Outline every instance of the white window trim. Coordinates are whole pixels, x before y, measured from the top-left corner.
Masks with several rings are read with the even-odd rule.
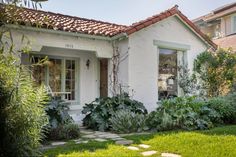
[[[62,77],[61,92],[65,92],[65,61],[68,60],[74,60],[75,62],[76,67],[75,71],[75,75],[78,76],[75,81],[75,89],[77,92],[75,94],[75,100],[66,100],[66,102],[71,103],[71,106],[73,103],[77,103],[75,104],[80,105],[80,76],[80,58],[65,57],[61,56],[57,56],[41,54],[32,54],[32,55],[37,57],[42,56],[46,56],[50,59],[60,59],[62,62],[61,67],[62,65]],[[48,65],[45,70],[45,84],[48,85],[49,85],[49,70]]]
[[[233,34],[236,33],[236,25],[234,25],[235,23],[234,19],[235,21],[236,19],[236,14],[232,14],[231,19],[231,33],[229,34]]]
[[[159,40],[153,40],[153,45],[157,46],[157,56],[158,62],[157,69],[157,73],[159,76],[159,51],[160,53],[159,49],[162,48],[168,49],[172,49],[177,51],[177,62],[178,66],[183,65],[188,65],[187,54],[188,50],[192,49],[191,48],[191,46],[186,44],[171,42]],[[181,89],[178,84],[177,91],[178,96],[182,96],[183,94],[183,93],[182,89]],[[179,80],[179,72],[177,72],[177,77]],[[157,96],[157,101],[161,101],[159,99],[159,96]]]

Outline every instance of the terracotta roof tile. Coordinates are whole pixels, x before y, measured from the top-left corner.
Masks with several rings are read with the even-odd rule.
[[[19,24],[23,25],[27,25],[29,24],[33,26],[38,26],[44,28],[50,28],[56,30],[61,30],[71,32],[84,33],[92,35],[107,36],[113,36],[120,33],[125,30],[128,26],[121,25],[105,22],[95,20],[91,19],[86,19],[72,16],[64,15],[56,13],[41,11],[42,10],[37,10],[25,8],[17,8],[14,13],[17,13],[16,20]],[[8,14],[10,8],[6,9],[3,7],[1,7],[6,13],[8,17],[8,21],[9,23],[13,23],[11,20],[12,15]]]
[[[230,35],[222,38],[212,40],[215,42],[215,43],[219,45],[219,47],[224,48],[229,48],[231,47],[235,53],[236,51],[236,44],[235,46],[236,40],[236,34],[232,34],[234,35]]]
[[[210,45],[216,49],[216,45],[205,35],[185,16],[178,10],[178,6],[177,5],[172,8],[161,13],[153,16],[146,19],[133,24],[130,26],[120,25],[112,23],[104,22],[96,20],[77,17],[59,14],[58,13],[46,12],[44,11],[25,8],[16,8],[15,15],[17,15],[15,20],[22,25],[30,25],[34,27],[38,26],[44,28],[63,31],[71,32],[88,34],[90,35],[107,36],[111,37],[121,33],[125,33],[129,35],[151,25],[164,19],[174,15],[177,15],[185,22],[200,36]],[[12,18],[14,16],[10,15],[10,14],[8,9],[12,8],[7,8],[0,4],[0,9],[7,13],[6,14],[8,23],[13,23]]]
[[[133,24],[124,31],[129,35],[133,33],[151,25],[155,23],[165,19],[169,17],[174,15],[178,15],[184,22],[204,40],[215,49],[217,49],[217,45],[213,42],[203,33],[183,14],[178,10],[178,6],[176,4],[176,6],[157,15],[155,15],[151,17],[141,21]],[[142,26],[145,25],[145,27]]]

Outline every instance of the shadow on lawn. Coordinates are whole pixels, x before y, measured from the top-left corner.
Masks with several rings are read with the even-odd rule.
[[[209,130],[199,131],[196,132],[207,135],[231,135],[236,136],[236,125],[229,125],[227,126],[217,127]]]
[[[111,141],[107,142],[101,142],[91,141],[85,144],[79,144],[71,143],[61,146],[43,151],[44,156],[51,157],[55,157],[59,155],[65,154],[69,154],[75,152],[81,152],[88,151],[92,152],[97,150],[98,149],[107,149],[109,144],[115,143]]]
[[[221,136],[229,135],[236,136],[236,125],[227,125],[229,126],[224,126],[213,128],[209,130],[202,130],[188,131],[184,130],[168,131],[156,132],[151,134],[143,135],[136,135],[126,136],[125,138],[129,139],[134,141],[135,144],[140,144],[144,142],[142,141],[147,141],[151,139],[155,138],[155,136],[164,136],[173,134],[184,133],[193,132],[202,134],[210,136],[218,135]]]

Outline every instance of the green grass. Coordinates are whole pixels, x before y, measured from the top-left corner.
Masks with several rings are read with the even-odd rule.
[[[44,155],[49,157],[53,156],[65,157],[63,156],[72,157],[91,157],[89,156],[96,157],[110,156],[113,157],[129,157],[134,156],[141,157],[140,153],[147,150],[155,150],[159,152],[155,156],[160,156],[161,152],[166,152],[179,154],[183,157],[236,157],[236,125],[231,126],[227,126],[215,128],[211,130],[186,132],[187,131],[169,132],[165,132],[153,134],[145,135],[135,135],[125,137],[128,139],[132,139],[134,142],[133,146],[137,145],[141,143],[147,144],[151,146],[150,148],[146,149],[141,149],[138,151],[127,150],[125,146],[119,146],[110,141],[108,142],[90,142],[87,144],[77,144],[71,143],[67,145],[48,150],[44,152]]]

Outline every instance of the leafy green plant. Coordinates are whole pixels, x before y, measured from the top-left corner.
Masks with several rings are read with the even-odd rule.
[[[53,96],[55,97],[51,97],[50,101],[46,107],[45,110],[49,118],[50,126],[50,127],[55,128],[59,126],[60,125],[68,124],[73,122],[73,120],[69,114],[68,112],[69,108],[68,103],[61,99],[61,97]]]
[[[226,96],[225,97],[226,101],[227,99],[230,105],[231,105],[233,109],[232,112],[232,116],[230,122],[234,123],[235,125],[236,123],[236,92],[232,92],[234,93],[231,93]]]
[[[78,125],[73,123],[68,123],[70,124],[59,125],[55,128],[51,128],[51,129],[47,136],[47,140],[68,140],[78,138],[80,136],[80,132],[79,127]]]
[[[215,97],[217,98],[212,98],[208,100],[207,101],[206,103],[209,108],[213,109],[217,112],[219,113],[219,119],[212,119],[215,121],[217,120],[218,123],[230,123],[231,120],[233,116],[236,112],[235,113],[235,109],[229,102],[225,97]]]
[[[151,129],[158,130],[165,130],[182,129],[187,130],[206,129],[214,126],[213,125],[212,119],[218,118],[219,116],[217,112],[215,110],[208,108],[203,100],[200,100],[195,97],[178,97],[171,99],[162,101],[161,106],[157,108],[157,110],[150,113],[147,119],[147,124]]]
[[[115,112],[115,114],[109,119],[111,124],[111,129],[116,132],[119,133],[124,133],[139,132],[143,131],[147,128],[145,124],[145,116],[144,114],[140,114],[132,112],[131,111],[126,109],[127,110],[122,110]]]
[[[142,114],[147,114],[147,110],[146,109],[142,103],[135,100],[130,99],[130,97],[126,94],[121,94],[123,95],[118,95],[113,97],[101,98],[96,99],[96,100],[89,104],[86,104],[83,108],[82,113],[87,115],[86,116],[83,120],[83,124],[86,126],[95,130],[101,130],[99,131],[109,130],[110,128],[110,123],[109,119],[113,116],[116,111],[127,109],[131,111],[132,112]]]
[[[201,84],[194,73],[192,74],[190,73],[190,69],[188,69],[187,65],[185,66],[179,66],[178,69],[179,75],[178,84],[182,90],[184,95],[189,96],[205,96],[205,91],[200,87],[202,87]]]
[[[197,73],[198,79],[202,81],[201,87],[207,91],[207,96],[210,97],[215,97],[228,94],[232,87],[235,80],[236,74],[236,55],[230,50],[219,49],[216,53],[210,52],[204,52],[197,56],[196,60],[195,61],[194,71]]]
[[[39,154],[38,147],[44,135],[44,127],[47,125],[48,121],[46,114],[44,110],[44,106],[47,102],[48,98],[47,93],[44,87],[36,87],[30,77],[30,74],[26,67],[17,64],[18,58],[17,60],[16,54],[11,53],[4,53],[1,48],[0,53],[0,107],[0,134],[1,138],[0,147],[0,156],[38,156]]]

